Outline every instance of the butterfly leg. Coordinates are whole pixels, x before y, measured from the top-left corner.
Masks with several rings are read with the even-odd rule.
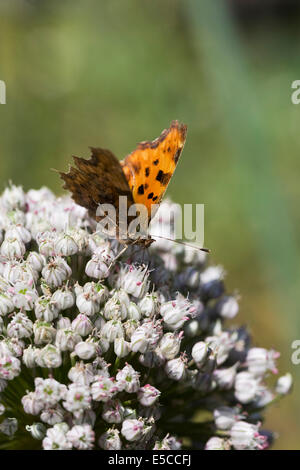
[[[122,249],[113,260],[110,264],[108,269],[110,270],[112,267],[121,256],[125,253],[129,246],[130,245],[125,244],[124,248],[122,248]]]

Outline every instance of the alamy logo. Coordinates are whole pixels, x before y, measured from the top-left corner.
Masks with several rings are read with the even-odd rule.
[[[6,85],[4,81],[2,80],[0,80],[0,104],[6,104]]]

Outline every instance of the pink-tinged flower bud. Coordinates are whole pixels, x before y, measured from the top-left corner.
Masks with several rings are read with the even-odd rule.
[[[116,378],[117,381],[121,390],[124,390],[129,393],[134,393],[138,391],[140,387],[139,375],[141,375],[139,373],[135,371],[133,367],[131,365],[127,364],[124,368],[117,373]]]
[[[159,343],[159,350],[164,357],[168,360],[175,358],[175,356],[179,353],[180,349],[181,340],[183,331],[181,334],[177,335],[173,333],[166,333],[161,339]]]
[[[113,423],[117,424],[122,422],[124,417],[124,408],[119,400],[115,399],[104,403],[103,408],[102,416],[103,420],[107,422],[108,423]]]
[[[149,273],[147,267],[141,266],[126,265],[126,266],[122,268],[119,274],[118,285],[122,288],[129,294],[137,298],[142,298],[145,294],[149,287],[149,283],[148,279]]]
[[[74,295],[72,291],[68,289],[57,289],[53,294],[51,299],[58,309],[59,310],[65,310],[71,308],[75,303],[75,299]]]
[[[178,293],[176,299],[165,303],[161,305],[160,312],[165,324],[166,324],[169,329],[175,330],[182,327],[186,320],[189,318],[191,306],[190,302],[184,297]]]
[[[143,420],[130,419],[126,419],[122,424],[121,434],[123,435],[125,439],[129,441],[129,442],[136,441],[142,438],[144,430],[144,424]]]
[[[282,376],[277,380],[275,392],[281,395],[285,395],[289,393],[291,391],[293,383],[293,379],[291,374],[289,373],[286,374]]]
[[[11,237],[5,237],[5,238],[1,246],[0,251],[1,255],[10,260],[19,259],[23,258],[25,254],[26,250],[25,245],[20,239],[21,238]]]
[[[77,425],[73,426],[71,430],[67,432],[67,437],[68,441],[72,444],[73,448],[81,450],[89,450],[93,448],[95,438],[95,434],[92,428],[89,424],[85,424],[81,425]]]
[[[33,324],[31,320],[26,315],[22,313],[17,313],[19,314],[15,314],[10,322],[7,327],[7,332],[8,336],[21,339],[22,338],[27,338],[31,336],[33,331]]]
[[[248,352],[246,360],[248,367],[249,372],[253,374],[256,377],[262,376],[269,370],[276,374],[277,372],[275,361],[279,356],[280,354],[273,350],[269,351],[263,348],[251,348]]]
[[[183,380],[185,376],[186,372],[186,362],[185,358],[181,356],[181,357],[168,361],[165,366],[165,371],[168,377],[173,380],[178,381]]]
[[[79,250],[79,248],[73,237],[67,234],[63,234],[59,236],[58,237],[54,247],[55,249],[55,253],[59,256],[71,256],[76,254]]]
[[[55,257],[44,267],[42,271],[42,275],[45,281],[51,288],[55,288],[60,287],[67,278],[71,276],[72,272],[71,268],[68,265],[64,259],[60,257]]]
[[[110,342],[114,342],[116,338],[121,338],[124,336],[124,332],[121,321],[116,320],[110,320],[103,326],[102,331],[102,336],[108,340]]]
[[[129,296],[124,290],[120,289],[114,293],[113,297],[107,301],[105,305],[103,314],[106,319],[109,320],[113,319],[118,320],[125,320],[127,317],[128,311],[130,304]]]
[[[87,292],[83,292],[76,296],[76,305],[80,313],[84,314],[88,316],[91,316],[100,311],[100,305],[97,299],[94,294]]]
[[[90,334],[93,329],[93,325],[89,318],[86,315],[80,314],[73,320],[72,324],[72,328],[76,334],[77,333],[83,337],[88,335],[89,334]]]
[[[89,386],[82,384],[76,383],[68,385],[68,389],[65,395],[65,400],[63,403],[64,408],[69,411],[73,413],[91,408],[91,399]]]
[[[146,384],[146,385],[140,388],[138,392],[138,399],[140,403],[144,406],[149,407],[153,405],[158,399],[161,393],[159,390],[149,384]]]
[[[239,421],[234,424],[231,429],[230,436],[231,443],[235,450],[260,450],[264,449],[268,447],[266,437],[258,433],[259,425],[250,424],[244,421]]]
[[[51,407],[47,407],[47,408],[43,410],[40,416],[41,421],[51,426],[53,426],[56,424],[63,422],[64,418],[65,412],[62,407],[58,404],[56,405]]]
[[[24,226],[20,224],[15,224],[17,225],[11,225],[8,229],[5,234],[5,238],[18,238],[22,243],[27,244],[31,241],[31,234]]]
[[[57,239],[57,233],[55,232],[45,231],[37,234],[36,240],[38,244],[39,250],[40,255],[45,256],[43,257],[48,258],[54,256],[55,256],[55,247]]]
[[[159,322],[154,323],[153,321],[147,321],[139,326],[133,333],[131,337],[131,347],[132,351],[144,353],[155,349],[162,334],[162,328]]]
[[[244,404],[249,403],[255,399],[258,393],[260,382],[259,384],[259,379],[255,378],[251,373],[244,371],[240,372],[236,375],[235,384],[235,396],[238,401]]]
[[[0,378],[7,380],[11,380],[18,376],[20,374],[21,370],[21,365],[20,361],[16,357],[8,355],[0,355]]]
[[[121,358],[125,357],[129,354],[131,350],[130,345],[124,338],[116,338],[114,342],[114,351],[116,355],[116,356]]]
[[[99,441],[99,445],[102,449],[107,450],[121,450],[122,448],[122,444],[119,435],[120,433],[118,429],[112,428],[113,429],[108,429],[105,433],[100,436]]]
[[[154,450],[180,450],[181,448],[181,442],[179,441],[174,437],[170,436],[167,434],[165,438],[161,441],[156,441],[155,445],[153,449]]]
[[[62,362],[61,354],[59,350],[56,346],[49,344],[43,348],[39,350],[36,350],[36,359],[35,357],[36,362],[40,367],[51,368],[56,368],[61,366]]]
[[[106,402],[110,400],[117,392],[118,394],[119,389],[118,385],[113,378],[110,378],[99,375],[94,378],[95,380],[91,386],[91,392],[93,400],[97,401]]]
[[[21,402],[23,406],[25,413],[33,415],[38,415],[41,411],[43,409],[44,405],[43,401],[38,398],[35,392],[31,392],[21,398]]]
[[[207,442],[205,446],[205,450],[230,450],[231,447],[229,442],[228,439],[226,439],[218,437],[211,437]]]

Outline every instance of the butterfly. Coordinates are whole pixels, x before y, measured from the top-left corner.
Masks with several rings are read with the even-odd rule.
[[[91,156],[89,160],[74,156],[75,167],[70,167],[68,173],[59,172],[64,182],[63,188],[70,191],[75,202],[87,209],[91,217],[98,220],[97,211],[99,204],[112,204],[118,212],[120,196],[126,196],[127,210],[134,204],[143,204],[147,210],[148,224],[154,215],[153,206],[157,207],[161,202],[165,192],[177,165],[186,140],[187,126],[174,120],[168,129],[164,130],[159,137],[152,141],[145,141],[138,144],[135,150],[128,155],[120,162],[111,151],[100,148],[91,148]],[[148,247],[154,240],[149,237],[137,241]],[[133,242],[128,233],[127,245]]]

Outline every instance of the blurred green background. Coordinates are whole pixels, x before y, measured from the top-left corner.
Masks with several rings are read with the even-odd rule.
[[[265,426],[278,432],[277,449],[300,449],[300,408],[299,404],[300,366],[293,366],[290,361],[292,340],[300,338],[299,292],[300,250],[299,180],[300,170],[300,107],[291,103],[291,83],[300,78],[299,60],[300,17],[296,1],[196,0],[84,0],[27,0],[0,0],[0,77],[7,85],[7,105],[0,105],[0,190],[11,180],[27,189],[46,185],[59,194],[62,186],[57,176],[50,168],[65,169],[72,154],[88,156],[88,146],[103,146],[111,149],[121,158],[133,149],[138,141],[155,138],[175,118],[188,124],[188,137],[184,153],[168,193],[178,203],[205,203],[205,244],[213,250],[212,260],[227,269],[227,288],[241,293],[241,311],[237,321],[249,324],[256,345],[281,350],[280,371],[292,371],[296,382],[293,394],[268,411]]]

